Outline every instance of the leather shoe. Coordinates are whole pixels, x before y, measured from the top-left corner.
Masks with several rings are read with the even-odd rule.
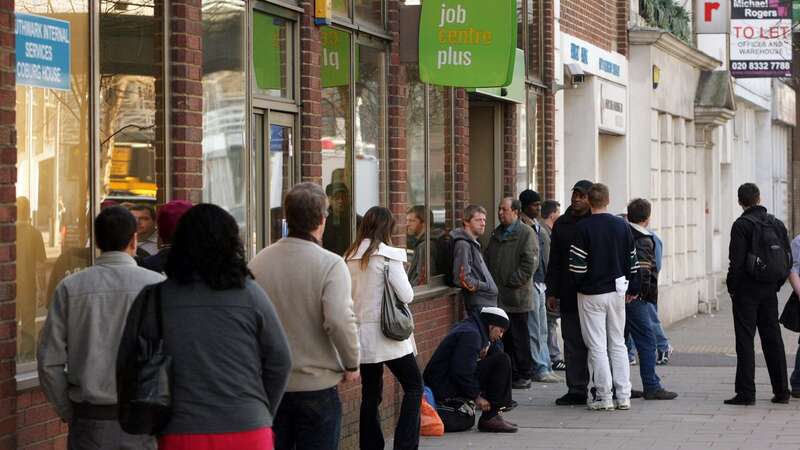
[[[586,396],[572,393],[568,393],[563,396],[555,400],[556,405],[563,406],[581,406],[586,405],[587,400]]]
[[[755,399],[751,398],[744,397],[738,394],[730,399],[724,401],[724,404],[731,405],[743,405],[747,406],[755,404]]]
[[[796,398],[800,398],[800,390],[795,390],[791,391],[791,397]]]
[[[532,383],[530,379],[520,379],[512,381],[512,388],[515,389],[528,389],[530,388]]]
[[[487,420],[479,420],[478,427],[479,431],[494,433],[517,433],[518,428],[504,420],[501,415],[498,414]]]
[[[776,395],[772,397],[771,401],[772,403],[781,404],[788,404],[790,400],[790,395],[788,394],[784,394],[780,395]]]
[[[644,392],[639,390],[632,389],[631,392],[631,399],[634,399],[641,398],[644,396]]]

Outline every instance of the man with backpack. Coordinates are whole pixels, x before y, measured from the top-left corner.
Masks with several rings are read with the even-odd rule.
[[[450,285],[461,288],[466,310],[469,315],[478,315],[482,308],[488,306],[497,306],[498,289],[483,258],[481,246],[477,239],[485,232],[486,222],[486,209],[477,205],[470,205],[465,208],[462,220],[463,226],[451,231],[449,245],[452,264]]]
[[[730,405],[753,405],[755,401],[755,372],[754,337],[758,329],[774,395],[771,401],[775,403],[788,403],[790,396],[788,385],[785,351],[778,320],[777,292],[787,279],[792,265],[790,245],[786,228],[782,222],[767,212],[766,208],[760,205],[760,192],[756,184],[746,183],[738,188],[738,202],[745,212],[732,224],[729,252],[729,268],[726,282],[732,301],[737,358],[735,386],[736,396],[723,402]]]

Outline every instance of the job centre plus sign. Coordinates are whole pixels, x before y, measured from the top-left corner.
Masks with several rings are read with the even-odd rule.
[[[441,0],[424,2],[421,13],[419,55],[421,80],[430,84],[463,87],[486,87],[505,86],[510,83],[513,73],[516,32],[515,2],[511,0],[490,1],[482,0]]]

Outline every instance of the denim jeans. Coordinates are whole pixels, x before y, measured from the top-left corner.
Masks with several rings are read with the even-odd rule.
[[[669,341],[666,336],[659,318],[658,315],[657,305],[649,302],[646,302],[650,309],[650,314],[656,341],[656,349],[662,352],[667,352],[669,349]],[[637,348],[632,337],[628,334],[626,337],[626,345],[628,349],[629,359],[635,358],[637,352]],[[799,388],[800,386],[800,379],[798,379]]]
[[[420,411],[423,392],[423,381],[413,352],[403,357],[379,363],[361,365],[362,387],[362,398],[360,410],[360,450],[384,450],[385,444],[381,423],[379,409],[382,400],[384,364],[386,365],[403,388],[403,398],[394,436],[393,450],[415,450],[419,447],[420,427]]]
[[[626,305],[626,326],[630,335],[634,342],[639,354],[639,368],[643,386],[645,392],[654,392],[661,389],[660,379],[655,371],[656,361],[656,339],[649,306],[648,302],[638,299],[632,301]]]
[[[273,431],[275,435],[275,450],[338,450],[339,446],[342,415],[342,407],[337,388],[333,387],[324,390],[303,392],[286,392],[281,402],[273,422]]]
[[[548,342],[549,335],[547,318],[546,303],[544,290],[535,284],[533,291],[533,310],[528,313],[528,333],[530,337],[530,342],[531,354],[533,361],[532,374],[534,378],[544,375],[551,372],[551,363]]]

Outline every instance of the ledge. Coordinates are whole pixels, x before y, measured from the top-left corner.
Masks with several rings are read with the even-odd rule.
[[[415,303],[420,303],[433,300],[447,296],[454,296],[460,293],[460,289],[444,285],[440,286],[427,286],[415,289],[414,293],[415,295],[412,305]]]
[[[629,39],[630,45],[651,45],[658,49],[679,59],[687,62],[700,69],[707,70],[712,70],[721,66],[722,62],[687,44],[672,34],[659,28],[643,27],[636,26],[629,30]]]

